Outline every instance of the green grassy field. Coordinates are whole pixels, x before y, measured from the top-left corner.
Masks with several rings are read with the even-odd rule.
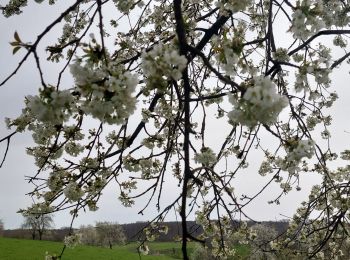
[[[63,248],[63,243],[47,241],[37,241],[20,239],[4,238],[0,238],[0,260],[43,260],[45,257],[45,252],[49,252],[51,254],[59,254]],[[140,259],[139,256],[136,249],[138,244],[132,243],[124,246],[117,246],[112,249],[87,246],[78,246],[73,249],[66,249],[62,259],[67,260],[86,259],[97,260],[95,259],[108,260],[125,260]],[[173,242],[174,243],[153,243],[149,244],[150,250],[150,255],[144,256],[141,259],[153,259],[158,260],[181,259],[181,244]],[[190,245],[190,252],[192,248]]]
[[[7,238],[0,237],[0,260],[44,260],[46,251],[50,254],[60,254],[63,247],[63,243],[47,241],[43,241]],[[137,243],[131,243],[124,246],[116,246],[112,249],[89,246],[78,246],[73,249],[67,248],[64,253],[62,260],[78,260],[82,259],[87,260],[127,260],[140,259],[137,250]],[[181,254],[181,244],[174,242],[156,242],[148,244],[150,249],[150,254],[140,258],[143,260],[159,260],[182,259]],[[245,256],[249,250],[247,247],[236,247],[238,255],[237,259],[244,259],[240,256]],[[195,245],[190,242],[189,251],[190,255]]]

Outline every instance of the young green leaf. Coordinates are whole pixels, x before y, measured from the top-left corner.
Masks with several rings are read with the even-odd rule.
[[[19,43],[15,41],[14,42],[10,42],[10,45],[13,46],[19,46]]]
[[[13,56],[17,51],[18,53],[18,51],[21,47],[22,46],[18,46],[14,48],[13,51]]]
[[[15,40],[18,42],[22,42],[17,32],[18,31],[15,31],[14,36]]]

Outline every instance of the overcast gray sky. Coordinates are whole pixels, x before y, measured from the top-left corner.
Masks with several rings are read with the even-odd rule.
[[[22,217],[16,213],[20,208],[25,208],[31,204],[31,199],[24,195],[31,190],[32,186],[25,181],[24,175],[33,175],[36,170],[32,158],[26,155],[24,148],[32,144],[30,133],[16,134],[12,140],[8,156],[3,168],[0,169],[0,217],[4,222],[6,228],[15,228],[20,226],[22,222]],[[0,16],[0,82],[13,71],[19,60],[24,55],[24,51],[19,51],[14,57],[9,42],[13,40],[13,34],[17,30],[23,41],[34,41],[36,35],[44,29],[47,22],[53,21],[60,12],[60,7],[56,5],[52,7],[31,3],[25,10],[24,14],[6,19]],[[4,117],[14,118],[19,115],[23,106],[24,95],[35,94],[40,85],[38,73],[31,59],[21,69],[14,78],[9,81],[6,85],[0,88],[0,138],[9,133],[4,124]],[[349,64],[342,69],[337,69],[333,75],[333,84],[340,97],[333,109],[333,136],[332,143],[338,152],[350,145],[350,130],[350,116]],[[92,224],[96,221],[106,220],[127,223],[138,221],[148,221],[155,213],[155,209],[150,208],[143,217],[136,213],[143,207],[142,201],[132,209],[122,207],[117,198],[117,195],[112,186],[103,192],[104,195],[99,204],[100,210],[94,213],[90,212],[80,214],[75,226],[82,224]],[[267,201],[273,198],[273,194],[277,193],[280,189],[274,189],[264,193],[261,199],[251,204],[247,211],[258,220],[269,220],[282,219],[281,215],[291,216],[299,202],[306,198],[308,189],[318,178],[311,174],[303,177],[303,192],[294,192],[282,199],[280,206],[268,205]],[[247,172],[245,175],[236,179],[236,191],[244,191],[248,194],[253,193],[262,182],[269,181],[252,172]],[[69,213],[60,213],[55,215],[56,228],[69,225]],[[55,84],[56,77],[55,73],[56,69],[55,65],[45,64],[45,78]],[[59,29],[50,34],[49,41],[53,41],[57,38]],[[68,86],[72,84],[71,78],[67,75],[62,83]],[[167,196],[176,196],[170,186],[176,184],[170,184]],[[214,133],[217,126],[213,124],[208,126]],[[4,152],[5,146],[1,143],[0,154]],[[215,136],[211,136],[212,141],[215,142]],[[269,139],[263,140],[268,143]]]

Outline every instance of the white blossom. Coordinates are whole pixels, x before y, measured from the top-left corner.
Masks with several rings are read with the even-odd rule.
[[[148,255],[150,250],[148,246],[144,244],[142,244],[138,249],[141,254],[144,255]]]
[[[216,162],[217,161],[215,153],[213,152],[211,148],[207,147],[205,147],[201,149],[201,152],[196,154],[194,158],[197,163],[200,163],[204,165],[205,166],[210,166]]]
[[[73,97],[70,92],[71,91],[66,90],[60,91],[56,91],[48,89],[50,94],[50,98],[44,96],[45,89],[40,96],[30,96],[32,95],[26,97],[27,103],[27,107],[33,117],[40,121],[49,123],[53,125],[57,124],[61,124],[68,119],[69,114],[70,110],[74,109],[74,101]]]
[[[163,44],[156,44],[151,50],[142,52],[142,62],[141,64],[144,75],[148,78],[148,82],[150,88],[161,88],[161,81],[164,81],[164,77],[167,79],[180,80],[182,76],[182,71],[186,68],[187,64],[187,60],[185,56],[179,54],[177,49],[176,51],[172,46]]]
[[[229,10],[235,13],[236,12],[244,11],[247,7],[249,5],[252,3],[252,0],[239,0],[241,1],[233,0],[220,0],[215,4],[223,10],[221,11],[228,10]]]
[[[69,248],[73,248],[82,243],[81,242],[82,235],[79,233],[71,235],[65,237],[64,240],[64,245],[68,247]]]
[[[72,201],[77,201],[84,195],[84,191],[78,186],[76,182],[71,182],[67,184],[63,191],[63,192],[67,199],[71,200]]]
[[[230,101],[234,106],[234,110],[228,113],[229,120],[233,123],[240,123],[249,127],[254,127],[256,124],[261,123],[269,125],[276,122],[279,114],[288,103],[288,99],[285,97],[276,93],[276,87],[274,83],[269,79],[265,77],[260,76],[254,78],[254,85],[248,88],[243,96],[243,99],[237,100],[232,96],[230,97]]]
[[[288,154],[288,161],[293,162],[299,161],[303,158],[305,157],[310,159],[313,156],[314,152],[314,142],[311,140],[300,140],[299,142],[298,140],[296,147],[293,148]]]
[[[111,63],[109,68],[98,67],[96,68],[87,62],[83,65],[78,60],[75,64],[71,65],[71,72],[73,75],[77,88],[84,98],[81,107],[83,111],[91,116],[109,124],[121,124],[135,111],[136,105],[136,100],[133,94],[138,83],[138,80],[136,76],[127,71],[123,72],[122,68]],[[109,75],[107,70],[112,70],[113,74]]]

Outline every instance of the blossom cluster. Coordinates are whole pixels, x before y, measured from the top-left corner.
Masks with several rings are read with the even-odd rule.
[[[129,13],[132,8],[134,7],[135,3],[135,1],[131,0],[113,0],[113,1],[120,12],[121,11],[123,13]],[[142,2],[141,0],[140,2]]]
[[[148,246],[149,245],[147,245],[143,243],[143,244],[138,247],[138,251],[143,255],[148,255],[150,250]]]
[[[36,203],[31,205],[31,206],[24,210],[23,209],[18,212],[21,213],[25,216],[32,215],[41,215],[54,212],[53,211],[53,207],[51,207],[48,203],[44,202],[46,203]]]
[[[228,10],[234,13],[238,12],[243,11],[252,3],[252,0],[243,0],[239,1],[235,0],[219,0],[216,4],[222,11],[227,10]]]
[[[295,38],[304,40],[311,35],[317,32],[321,29],[325,27],[325,23],[324,22],[320,17],[314,16],[309,14],[310,10],[304,10],[307,8],[298,8],[292,15],[292,25],[291,30],[293,33]],[[306,2],[308,1],[303,1]]]
[[[242,98],[238,100],[233,96],[230,97],[230,101],[234,106],[234,110],[228,113],[228,118],[231,123],[239,123],[247,126],[251,128],[256,126],[259,122],[260,123],[269,125],[275,123],[279,114],[288,103],[288,99],[285,97],[277,93],[275,84],[268,78],[260,76],[253,79],[253,86],[248,87]]]
[[[178,50],[172,45],[167,45],[159,43],[150,50],[142,52],[142,61],[141,66],[144,74],[147,78],[147,82],[148,88],[153,89],[163,89],[167,80],[173,80],[177,81],[181,79],[182,75],[182,71],[186,68],[187,64],[187,60],[185,56],[179,54]]]
[[[277,48],[275,52],[273,54],[274,59],[281,62],[288,62],[290,58],[290,56],[288,54],[288,50],[284,48]]]
[[[69,248],[73,248],[82,243],[81,242],[82,235],[78,233],[71,235],[65,237],[64,240],[64,245]]]
[[[310,138],[306,140],[300,140],[289,142],[287,149],[287,155],[284,157],[276,156],[278,157],[271,156],[267,156],[267,160],[262,162],[259,169],[259,173],[262,177],[272,172],[277,168],[287,172],[290,176],[293,175],[297,175],[301,168],[300,165],[302,161],[306,158],[311,159],[315,152],[314,143]],[[274,180],[277,182],[281,182],[280,187],[286,192],[290,191],[292,188],[289,182],[282,182],[283,178],[280,176]],[[305,168],[306,164],[302,167]],[[296,189],[299,190],[299,188]]]
[[[293,146],[291,150],[288,154],[288,156],[287,160],[290,162],[300,161],[301,159],[305,157],[310,159],[313,156],[314,152],[314,143],[312,140],[308,139],[309,140],[299,140],[296,145]]]
[[[67,199],[68,199],[71,201],[78,201],[84,194],[83,190],[78,186],[76,182],[71,182],[67,184],[63,191],[63,192]]]
[[[52,195],[58,194],[61,190],[66,198],[70,203],[81,201],[82,198],[90,209],[88,210],[94,211],[98,209],[97,204],[97,196],[105,186],[107,182],[107,179],[114,173],[109,168],[105,168],[95,172],[94,177],[90,178],[88,182],[84,185],[74,180],[74,172],[61,169],[57,170],[51,172],[47,181],[47,186],[50,190],[50,192],[46,192],[43,197],[46,201],[50,201]],[[87,165],[82,162],[80,171],[85,171],[95,169],[93,168],[88,168]],[[82,160],[85,161],[94,161],[92,160]]]
[[[21,13],[22,12],[21,9],[22,8],[26,6],[28,1],[26,0],[10,0],[8,4],[2,9],[2,11],[5,17],[9,17],[16,14],[17,15]]]
[[[344,160],[350,160],[350,150],[346,150],[342,152],[341,153],[341,158]]]
[[[329,28],[332,26],[343,27],[348,24],[350,19],[348,15],[347,16],[348,11],[346,5],[343,5],[342,1],[331,1],[309,0],[303,0],[298,2],[297,7],[292,15],[292,25],[290,29],[292,32],[295,38],[299,39],[304,40],[324,28]]]
[[[200,153],[196,153],[195,157],[194,158],[197,163],[200,163],[207,167],[210,166],[216,162],[217,160],[215,153],[213,152],[211,148],[207,147],[203,147]]]
[[[40,146],[28,147],[26,151],[28,153],[26,154],[33,156],[35,160],[35,164],[39,167],[43,167],[48,158],[55,160],[61,157],[63,153],[63,149],[61,148],[56,147],[51,150],[45,147],[46,146],[38,145]]]
[[[63,187],[64,183],[64,179],[69,173],[63,170],[57,170],[59,171],[54,171],[50,173],[49,177],[47,179],[47,185],[50,190],[54,192],[58,191]]]
[[[133,93],[138,82],[138,80],[136,76],[127,71],[123,72],[122,68],[111,63],[109,67],[97,67],[87,61],[84,65],[79,61],[78,61],[70,67],[78,90],[82,96],[82,100],[81,109],[87,114],[109,124],[119,124],[124,122],[125,118],[129,117],[134,112],[136,104],[136,100],[132,93]]]
[[[125,169],[131,172],[137,172],[141,171],[142,177],[142,178],[146,178],[146,179],[151,177],[159,172],[161,168],[161,164],[160,160],[156,159],[152,160],[153,159],[146,158],[136,159],[130,156],[126,156],[123,161]]]
[[[51,254],[53,255],[49,254],[50,253],[46,251],[45,254],[45,260],[53,260],[58,259],[58,256],[55,254]]]
[[[53,125],[57,125],[61,124],[68,119],[69,115],[69,111],[74,107],[74,99],[69,90],[57,91],[52,88],[47,89],[43,90],[40,96],[27,96],[27,107],[33,117],[42,122],[48,122]]]

